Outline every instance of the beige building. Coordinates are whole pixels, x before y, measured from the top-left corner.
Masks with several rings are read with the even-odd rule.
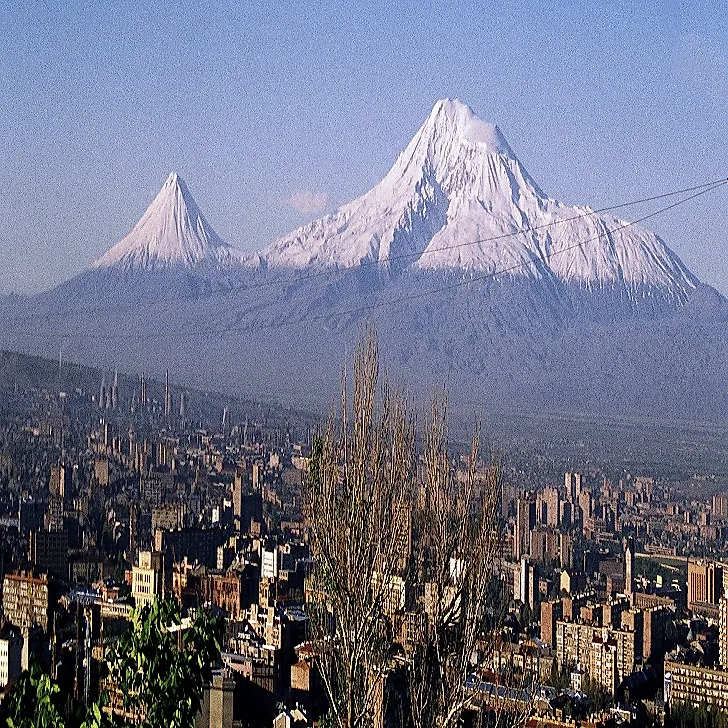
[[[588,671],[592,679],[596,680],[613,692],[622,681],[634,672],[636,664],[642,645],[642,635],[628,629],[615,629],[608,626],[599,627],[581,622],[570,622],[559,619],[556,623],[556,655],[559,666],[580,666]]]
[[[132,595],[137,606],[141,606],[153,603],[156,597],[162,598],[165,594],[164,573],[164,554],[157,552],[139,551],[138,565],[132,567]]]
[[[728,669],[728,589],[720,599],[719,610],[719,663],[724,669]]]
[[[485,665],[498,674],[511,674],[515,671],[524,676],[534,677],[539,681],[545,682],[549,680],[553,666],[554,657],[549,649],[545,649],[533,642],[515,644],[504,642],[496,646],[486,645],[480,654],[485,661]]]
[[[3,611],[7,620],[16,626],[23,628],[39,625],[44,631],[48,631],[50,605],[49,596],[49,583],[46,575],[35,576],[31,573],[20,572],[6,575],[3,582],[3,597],[2,601]]]
[[[560,574],[560,591],[566,592],[568,595],[581,593],[586,587],[586,574],[580,571],[576,571],[569,569],[563,569]]]
[[[700,666],[696,666],[674,661],[666,658],[664,665],[664,693],[666,702],[671,706],[678,702],[687,703],[697,707],[704,703],[728,711],[728,670],[710,669]]]
[[[566,666],[588,665],[592,639],[595,630],[591,625],[561,620],[556,621],[556,655],[560,669]]]
[[[613,696],[619,684],[618,651],[618,642],[607,634],[594,634],[590,647],[588,670],[591,679],[604,687]]]
[[[516,559],[520,559],[524,555],[529,554],[530,542],[530,533],[536,524],[536,499],[530,494],[525,494],[517,500],[517,511],[514,538],[513,553]]]
[[[553,487],[547,487],[542,492],[539,499],[540,508],[538,510],[539,519],[542,524],[556,528],[560,525],[560,510],[561,500],[559,491]]]
[[[51,467],[50,479],[49,486],[50,494],[59,498],[62,500],[66,497],[67,483],[67,477],[68,475],[66,466],[60,463]]]
[[[195,722],[195,728],[234,728],[234,698],[235,682],[229,669],[214,672],[211,684],[205,688],[199,712]]]
[[[103,487],[107,486],[109,484],[110,476],[109,461],[105,458],[99,459],[94,462],[94,478],[97,484]]]
[[[375,571],[372,577],[372,583],[374,594],[378,595],[383,613],[391,618],[404,612],[406,606],[407,592],[407,584],[403,578],[392,574],[382,575]]]
[[[715,494],[712,499],[712,507],[711,512],[714,518],[724,518],[728,517],[728,495],[724,494]]]
[[[700,611],[706,609],[714,611],[722,592],[723,575],[721,566],[714,563],[701,560],[688,560],[687,608],[691,611]]]

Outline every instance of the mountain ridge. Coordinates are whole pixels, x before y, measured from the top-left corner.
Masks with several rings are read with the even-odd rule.
[[[255,255],[243,255],[213,236],[196,204],[177,178],[161,203],[120,242],[108,267],[100,265],[40,296],[3,301],[0,307],[0,345],[53,355],[60,346],[97,363],[149,368],[165,360],[195,385],[210,384],[231,391],[244,386],[286,401],[328,403],[339,386],[340,369],[364,322],[375,324],[388,365],[420,394],[447,383],[455,404],[530,411],[642,412],[653,416],[728,417],[728,342],[725,335],[728,304],[721,295],[698,280],[660,238],[648,231],[584,207],[564,205],[547,197],[521,165],[502,133],[456,100],[442,100],[436,106],[380,183],[354,201],[274,242]]]
[[[468,106],[455,99],[440,100],[382,181],[359,198],[271,243],[256,254],[252,264],[269,269],[348,268],[380,262],[386,268],[421,270],[452,270],[531,278],[555,278],[564,283],[596,288],[613,285],[629,289],[646,286],[665,291],[668,297],[683,301],[699,282],[672,250],[652,232],[613,217],[598,215],[586,206],[567,206],[546,196],[522,165],[496,125],[482,122]]]
[[[469,107],[456,99],[442,99],[435,104],[430,114],[382,180],[362,196],[270,243],[256,253],[245,253],[224,242],[208,223],[181,177],[173,172],[132,231],[93,263],[90,270],[115,269],[126,271],[188,271],[208,277],[246,275],[249,270],[338,270],[377,266],[385,279],[408,272],[439,270],[548,281],[591,289],[625,289],[630,297],[640,298],[639,287],[682,305],[699,281],[661,239],[648,230],[582,206],[569,206],[547,197],[520,162],[497,125],[480,120]]]

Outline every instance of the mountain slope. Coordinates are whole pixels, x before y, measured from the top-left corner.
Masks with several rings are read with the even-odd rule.
[[[92,264],[92,269],[121,269],[127,271],[155,271],[181,267],[189,270],[199,267],[217,268],[229,268],[240,263],[244,256],[241,252],[223,242],[205,218],[181,177],[175,173],[171,173],[158,194],[129,234],[117,243]]]
[[[206,296],[215,291],[226,290],[238,283],[245,259],[244,253],[223,241],[205,218],[184,181],[177,173],[171,173],[155,198],[130,232],[90,265],[88,270],[50,290],[21,303],[36,308],[41,316],[55,316],[59,312],[99,307],[105,311],[111,307],[168,301]]]
[[[624,229],[624,221],[597,215],[589,208],[568,206],[546,197],[518,160],[497,126],[480,121],[467,106],[456,100],[439,100],[432,112],[383,180],[367,193],[333,213],[279,239],[259,253],[258,264],[269,269],[344,268],[381,263],[387,270],[444,270],[475,274],[490,273],[514,278],[547,279],[584,288],[625,287],[633,297],[656,290],[666,298],[683,301],[699,282],[656,235],[634,225]]]
[[[647,230],[595,213],[585,207],[570,207],[547,197],[524,169],[497,127],[482,122],[462,103],[445,99],[438,104],[383,180],[363,196],[245,258],[215,237],[179,179],[170,179],[136,228],[87,272],[41,296],[0,301],[0,345],[54,355],[59,349],[80,360],[151,371],[165,363],[190,382],[314,405],[329,405],[339,385],[340,369],[354,345],[362,322],[374,322],[391,374],[425,395],[435,385],[448,385],[453,405],[473,412],[481,409],[618,414],[637,412],[644,416],[728,419],[728,336],[728,304],[718,293],[701,284],[659,238]]]

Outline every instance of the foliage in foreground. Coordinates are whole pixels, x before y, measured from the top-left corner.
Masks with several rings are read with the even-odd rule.
[[[64,728],[65,724],[61,714],[60,705],[60,688],[42,669],[35,661],[29,669],[21,674],[15,687],[9,698],[9,705],[8,728]]]
[[[712,709],[704,703],[697,707],[686,703],[678,702],[672,708],[670,712],[670,717],[666,724],[670,726],[690,728],[728,728],[728,713],[723,712],[713,708]]]
[[[182,622],[179,604],[172,598],[134,610],[129,627],[115,648],[109,649],[105,659],[108,675],[100,699],[89,706],[82,728],[97,728],[137,726],[148,728],[163,726],[170,728],[191,728],[200,707],[204,688],[211,680],[213,666],[219,658],[223,622],[200,610],[187,628],[179,629]],[[9,728],[70,728],[75,724],[61,714],[59,686],[35,664],[22,675],[9,697]],[[116,708],[117,716],[110,715],[110,707]]]

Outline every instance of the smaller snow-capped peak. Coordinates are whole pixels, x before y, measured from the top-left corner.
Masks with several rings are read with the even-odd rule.
[[[120,268],[126,270],[158,270],[180,267],[188,268],[204,265],[215,267],[227,267],[237,264],[243,257],[243,253],[225,243],[217,234],[201,212],[184,181],[177,173],[173,172],[168,177],[162,188],[130,233],[117,243],[91,265],[97,269]]]

